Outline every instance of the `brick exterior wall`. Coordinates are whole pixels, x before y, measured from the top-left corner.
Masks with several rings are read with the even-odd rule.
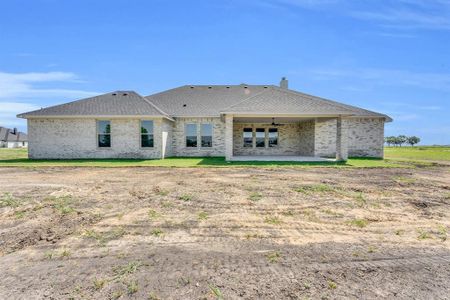
[[[83,118],[75,119],[28,119],[29,157],[38,159],[107,158],[158,158],[174,156],[226,156],[225,142],[233,143],[229,155],[255,155],[294,155],[336,157],[336,119],[328,119],[308,121],[278,127],[279,137],[279,146],[268,148],[244,148],[242,134],[244,127],[254,127],[271,128],[271,124],[248,124],[234,123],[227,140],[225,123],[221,118],[177,118],[175,122],[159,118],[154,119],[154,148],[140,148],[140,119],[111,119],[111,132],[112,148],[97,148],[96,120]],[[383,157],[384,133],[384,120],[375,118],[342,119],[348,136],[345,142],[348,146],[348,156]],[[198,124],[198,148],[185,148],[185,126],[188,122]],[[200,148],[200,127],[201,123],[211,123],[213,127],[213,148]]]
[[[375,157],[382,158],[384,154],[384,120],[379,118],[348,118],[343,120],[343,125],[347,134],[347,138],[346,142],[348,149],[348,157]],[[320,119],[316,121],[315,128],[315,156],[331,157],[335,157],[336,153],[336,119],[330,119],[320,120]]]
[[[348,151],[350,157],[375,157],[382,158],[384,154],[384,119],[375,119],[363,118],[357,119],[353,118],[347,120],[348,140]]]
[[[154,119],[154,148],[140,148],[140,119],[111,119],[111,148],[97,148],[97,138],[96,119],[82,119],[28,119],[28,126],[29,150],[29,157],[36,159],[66,159],[89,158],[161,158],[161,119]]]
[[[173,129],[172,149],[174,156],[194,156],[198,157],[205,156],[225,156],[225,123],[218,117],[216,118],[176,118]],[[212,147],[202,148],[200,144],[200,123],[209,123],[213,125],[213,134]],[[197,124],[197,135],[198,139],[196,148],[186,147],[185,134],[185,124]]]
[[[314,150],[314,155],[322,157],[336,157],[336,119],[318,119],[315,121]]]
[[[314,156],[315,134],[315,122],[316,121],[313,120],[309,121],[299,122],[299,138],[300,140],[299,155],[306,156]]]

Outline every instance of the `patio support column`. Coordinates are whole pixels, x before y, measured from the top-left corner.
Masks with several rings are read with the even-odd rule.
[[[346,161],[348,158],[348,133],[345,121],[342,120],[342,116],[337,118],[337,123],[336,127],[337,131],[336,140],[336,160],[339,161]]]
[[[230,161],[232,159],[233,155],[233,115],[227,115],[229,114],[225,115],[225,157],[226,161]]]

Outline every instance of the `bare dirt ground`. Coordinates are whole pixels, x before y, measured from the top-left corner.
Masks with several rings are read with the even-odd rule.
[[[239,299],[329,299],[352,298],[448,299],[450,288],[450,245],[447,232],[450,228],[450,167],[412,169],[345,169],[323,168],[292,169],[288,168],[265,169],[261,168],[128,168],[112,169],[90,168],[0,168],[0,299]]]

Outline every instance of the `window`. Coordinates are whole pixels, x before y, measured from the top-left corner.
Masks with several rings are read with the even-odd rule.
[[[243,131],[243,147],[253,147],[253,135],[252,128],[244,128]]]
[[[278,145],[278,132],[277,128],[269,128],[268,131],[268,146],[270,147],[274,147]]]
[[[255,142],[256,147],[265,147],[265,129],[263,128],[256,128],[256,134],[255,136],[256,140],[256,144]]]
[[[212,130],[213,132],[212,124],[201,124],[201,147],[212,147]]]
[[[141,123],[141,147],[145,148],[150,147],[154,147],[153,125],[153,121],[146,120],[142,120]]]
[[[197,147],[197,124],[186,124],[185,130],[186,136],[186,147]]]
[[[110,121],[104,120],[99,120],[101,121],[97,121],[97,127],[98,143],[98,147],[103,148],[111,147],[111,128]]]

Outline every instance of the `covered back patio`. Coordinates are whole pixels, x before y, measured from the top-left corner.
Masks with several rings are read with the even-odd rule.
[[[313,116],[301,115],[257,115],[227,114],[223,117],[225,121],[225,144],[226,160],[231,161],[292,161],[319,162],[347,160],[348,155],[347,138],[348,133],[342,115],[317,115]]]

